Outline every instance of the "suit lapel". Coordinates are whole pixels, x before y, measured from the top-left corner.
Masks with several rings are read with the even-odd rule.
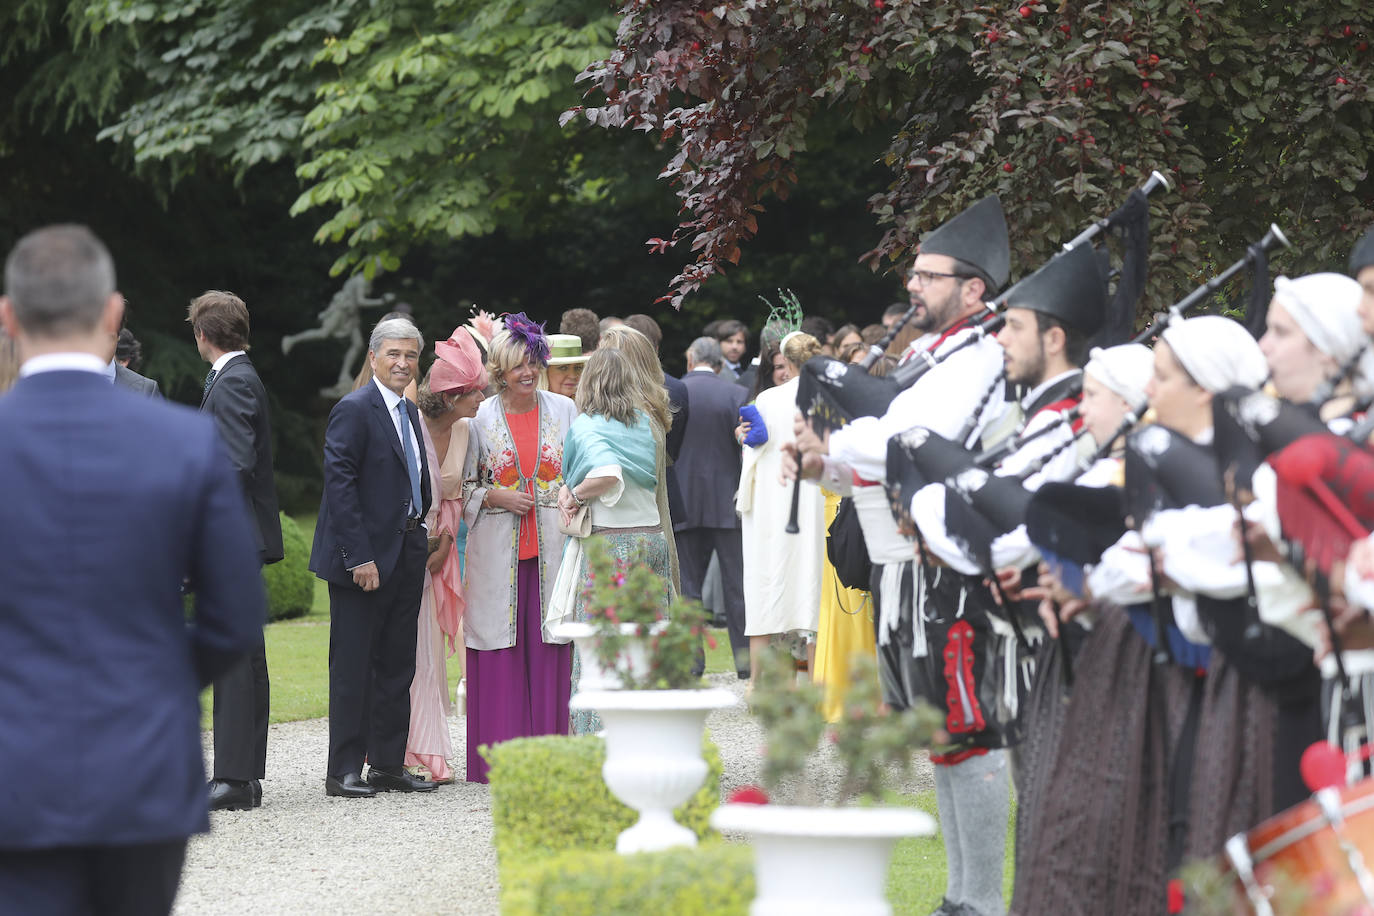
[[[381,393],[375,382],[371,381],[367,384],[371,387],[371,399],[375,408],[374,415],[380,429],[392,446],[393,450],[404,469],[405,465],[405,458],[395,423],[391,419],[391,414]]]
[[[248,356],[242,354],[232,358],[217,372],[211,382],[210,386],[204,391],[201,403],[202,409],[208,401],[210,393],[213,392],[215,387],[230,369],[239,363],[248,361]]]

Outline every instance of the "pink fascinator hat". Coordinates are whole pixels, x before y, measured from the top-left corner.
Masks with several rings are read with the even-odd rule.
[[[435,347],[437,358],[431,369],[430,380],[430,390],[435,393],[470,390],[487,387],[488,379],[481,353],[471,335],[460,326],[447,341],[436,342]]]

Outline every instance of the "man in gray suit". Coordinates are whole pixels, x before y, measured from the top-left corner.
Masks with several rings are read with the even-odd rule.
[[[742,581],[742,546],[740,525],[734,503],[741,470],[741,448],[733,433],[739,422],[739,409],[746,401],[749,393],[741,386],[719,374],[724,362],[718,340],[702,336],[691,343],[686,355],[688,371],[681,381],[687,387],[691,410],[685,426],[682,448],[675,467],[683,499],[684,513],[674,518],[683,592],[689,598],[700,600],[703,581],[712,553],[716,554],[721,574],[727,627],[739,678],[747,678],[749,669],[748,641],[744,634],[745,617]]]
[[[116,385],[150,397],[162,397],[158,384],[155,380],[143,376],[121,364],[113,356],[104,371],[105,376]]]

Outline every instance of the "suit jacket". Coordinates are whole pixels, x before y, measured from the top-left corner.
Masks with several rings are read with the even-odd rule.
[[[684,516],[686,511],[677,475],[676,464],[684,441],[690,410],[688,391],[682,381],[674,377],[665,375],[665,383],[673,413],[672,426],[665,439],[665,450],[668,465],[665,475],[665,482],[670,521]]]
[[[753,393],[757,383],[757,374],[760,368],[756,365],[749,365],[743,369],[734,382],[745,390],[747,400],[753,397]]]
[[[261,641],[266,604],[251,521],[212,421],[188,408],[135,395],[94,372],[54,371],[22,378],[0,401],[0,532],[4,532],[0,577],[0,643],[5,653],[0,685],[0,771],[10,777],[0,789],[0,849],[163,842],[208,829],[198,692]],[[187,616],[181,583],[189,578],[195,587],[194,613]]]
[[[155,380],[143,376],[123,366],[116,362],[114,383],[118,386],[124,387],[146,396],[162,397],[158,384]]]
[[[256,524],[259,551],[263,563],[275,563],[284,557],[278,504],[273,473],[270,420],[267,393],[248,356],[238,355],[226,362],[202,397],[201,410],[212,416],[223,440]]]
[[[324,488],[309,568],[331,584],[358,589],[349,570],[370,561],[376,563],[383,582],[393,573],[404,538],[404,525],[410,504],[411,488],[401,443],[383,397],[374,381],[340,399],[329,415],[324,448]],[[403,399],[419,448],[422,505],[417,509],[421,518],[427,513],[431,498],[428,465],[420,429],[420,416],[414,403]]]
[[[712,373],[693,371],[686,374],[682,381],[687,388],[692,407],[685,429],[685,439],[676,469],[685,509],[684,515],[674,518],[674,528],[735,528],[740,524],[735,508],[735,492],[738,487],[741,468],[741,448],[733,434],[739,422],[739,408],[748,401],[748,392],[739,384]]]

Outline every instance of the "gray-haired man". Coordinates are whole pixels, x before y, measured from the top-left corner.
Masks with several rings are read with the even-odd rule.
[[[330,601],[330,733],[326,795],[364,798],[378,791],[417,791],[434,789],[434,783],[412,777],[403,766],[410,714],[409,688],[414,676],[417,623],[428,544],[423,521],[431,500],[428,465],[416,406],[404,397],[405,388],[417,374],[423,339],[414,325],[402,318],[380,321],[372,333],[368,352],[375,379],[337,402],[329,417],[324,448],[324,489],[310,564],[311,570],[328,582]],[[365,758],[371,767],[366,782],[360,774]]]
[[[704,580],[713,551],[719,563],[727,627],[739,677],[748,676],[748,641],[744,634],[741,531],[734,503],[741,470],[741,449],[733,434],[739,422],[739,409],[747,400],[749,391],[720,374],[724,362],[719,342],[712,337],[701,337],[692,342],[686,354],[688,370],[683,379],[691,406],[676,467],[685,512],[674,519],[684,595],[700,600]]]

